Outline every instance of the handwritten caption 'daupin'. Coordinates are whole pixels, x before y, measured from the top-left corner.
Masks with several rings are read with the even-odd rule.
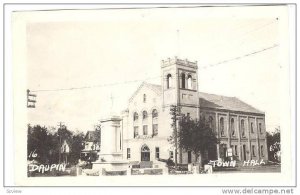
[[[46,165],[40,164],[42,165],[29,165],[29,170],[30,172],[37,171],[43,173],[49,171],[57,170],[58,171],[65,171],[66,167],[66,164],[56,164]]]
[[[208,163],[214,167],[236,167],[236,163],[237,164],[235,160],[231,161],[224,161],[214,160],[216,161],[211,161]],[[260,162],[257,160],[250,160],[244,161],[242,166],[256,166],[260,165],[265,164],[264,160],[262,158]]]
[[[29,169],[28,171],[30,172],[37,171],[41,173],[43,173],[49,171],[55,171],[53,170],[60,171],[65,171],[66,169],[66,164],[50,164],[52,165],[45,164],[47,165],[42,164],[38,165],[34,164],[29,164],[28,167],[29,165]],[[38,157],[37,152],[36,154],[36,150],[32,151],[31,151],[29,155],[29,158],[33,158],[33,159]]]

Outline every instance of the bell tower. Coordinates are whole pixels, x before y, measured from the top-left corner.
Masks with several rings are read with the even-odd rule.
[[[188,59],[183,60],[176,57],[172,59],[170,57],[166,60],[162,60],[161,67],[163,97],[162,95],[163,103],[163,108],[169,107],[171,105],[176,105],[181,107],[181,113],[187,115],[188,115],[192,118],[199,118],[199,106],[198,83],[198,69],[197,62],[193,62],[186,60]]]

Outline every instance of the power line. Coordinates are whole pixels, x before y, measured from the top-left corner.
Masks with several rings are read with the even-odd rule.
[[[272,24],[278,21],[277,17],[276,20],[274,20],[270,22],[264,24],[257,27],[242,34],[241,35],[240,37],[233,40],[235,45],[237,43],[239,43],[237,42],[242,40],[250,34],[255,32],[258,31],[259,31]],[[216,45],[216,47],[211,48],[211,50],[215,50],[222,47],[222,46],[227,45],[229,44],[226,42],[224,42],[218,45]],[[233,45],[232,41],[229,46],[230,47],[234,46]],[[241,29],[239,28],[235,30]]]
[[[279,44],[273,44],[275,45],[266,48],[260,49],[262,50],[257,50],[253,52],[245,54],[241,56],[240,56],[230,59],[219,62],[215,64],[212,64],[205,66],[200,67],[200,68],[205,69],[211,67],[212,67],[223,64],[237,60],[239,60],[243,58],[247,57],[263,52],[274,48],[279,46]]]
[[[145,79],[137,80],[132,80],[128,81],[120,82],[105,84],[96,85],[77,87],[66,88],[50,89],[32,90],[30,91],[33,92],[43,92],[60,91],[79,90],[85,89],[96,88],[113,86],[126,84],[131,83],[140,82],[154,79],[159,78],[161,78],[161,76],[158,76],[154,77],[150,77]],[[250,53],[245,54],[241,56],[236,57],[231,59],[225,60],[215,64],[211,64],[206,66],[199,67],[200,69],[204,69],[227,63],[232,61],[239,60],[243,58],[247,57],[263,52],[274,48],[279,46],[278,44],[274,44],[274,45],[263,49],[254,51]]]
[[[277,17],[276,19],[270,22],[257,27],[257,28],[254,29],[243,34],[242,37],[244,37],[244,36],[256,31],[258,31],[276,22],[278,22],[278,21]]]
[[[53,91],[59,91],[76,90],[87,89],[92,88],[96,88],[112,86],[124,84],[138,82],[149,80],[150,80],[161,77],[162,76],[156,76],[158,77],[153,77],[140,80],[135,80],[120,82],[106,84],[96,85],[89,86],[77,87],[67,88],[51,89],[32,90],[32,92],[44,92],[48,91],[46,92]]]

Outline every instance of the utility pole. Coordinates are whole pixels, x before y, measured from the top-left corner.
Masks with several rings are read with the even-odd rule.
[[[178,122],[177,118],[180,117],[180,107],[176,105],[171,105],[170,112],[170,113],[172,117],[171,117],[173,121],[174,136],[175,152],[175,169],[177,169],[178,165],[177,153],[178,149],[178,139],[177,122]]]
[[[59,128],[58,132],[59,140],[59,165],[61,161],[61,133],[60,133],[63,127],[64,127],[63,122],[59,122],[59,126],[58,124]]]
[[[36,95],[29,92],[31,91],[28,89],[27,90],[27,108],[35,108],[36,99]]]

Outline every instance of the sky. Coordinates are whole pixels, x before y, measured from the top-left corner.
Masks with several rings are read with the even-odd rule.
[[[116,10],[62,11],[53,11],[49,13],[39,12],[35,14],[42,17],[47,13],[47,20],[28,21],[26,29],[27,86],[37,97],[36,108],[27,110],[29,123],[56,127],[61,120],[70,129],[83,131],[92,130],[99,120],[109,114],[112,101],[115,112],[120,112],[125,109],[129,99],[140,84],[144,81],[151,83],[160,84],[160,60],[176,57],[198,62],[198,77],[199,91],[215,94],[238,97],[266,114],[266,126],[268,131],[273,131],[275,127],[280,126],[280,115],[282,76],[282,69],[287,68],[287,64],[282,64],[279,58],[280,41],[279,36],[279,26],[280,19],[272,8],[210,8],[199,8],[142,9]],[[54,89],[89,87],[84,89],[64,90]]]

